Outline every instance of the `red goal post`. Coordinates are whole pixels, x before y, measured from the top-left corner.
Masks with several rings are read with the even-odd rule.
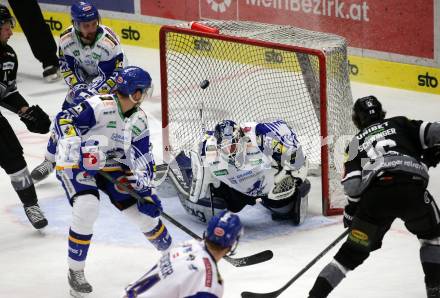
[[[341,214],[345,199],[340,184],[343,148],[355,131],[351,121],[351,110],[352,100],[348,72],[347,50],[345,40],[339,36],[291,27],[249,22],[223,21],[204,21],[198,30],[191,29],[191,23],[174,26],[163,26],[160,31],[160,50],[163,142],[165,161],[182,151],[194,149],[201,140],[203,131],[211,128],[222,119],[231,119],[237,122],[254,121],[262,122],[283,119],[296,131],[315,172],[321,172],[322,211],[326,215]],[[198,87],[203,80],[209,80],[210,85],[206,90]],[[215,29],[203,31],[203,26]]]

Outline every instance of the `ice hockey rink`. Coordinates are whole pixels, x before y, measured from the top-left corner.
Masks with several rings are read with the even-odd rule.
[[[67,278],[67,236],[70,219],[70,207],[62,189],[54,175],[36,186],[40,204],[50,223],[43,234],[34,230],[25,217],[21,204],[10,183],[8,176],[2,170],[0,177],[0,297],[26,298],[35,297],[54,298],[69,297]],[[224,261],[218,263],[225,282],[225,298],[240,297],[241,291],[270,292],[279,288],[288,281],[344,230],[341,216],[323,217],[320,213],[319,181],[315,178],[312,182],[309,214],[303,225],[296,227],[287,222],[274,222],[261,206],[247,207],[239,213],[245,225],[245,234],[238,248],[238,256],[244,256],[268,249],[274,252],[274,259],[257,265],[237,268]],[[101,207],[86,265],[86,277],[94,287],[94,291],[89,297],[109,298],[123,296],[125,286],[145,273],[157,260],[159,255],[138,230],[111,206],[104,194],[101,198]],[[402,222],[397,219],[386,237],[382,249],[373,253],[363,265],[345,279],[334,291],[330,297],[346,298],[350,297],[405,298],[426,297],[422,270],[419,260],[419,243],[416,237],[406,231]],[[52,117],[58,112],[66,92],[65,84],[61,81],[53,84],[45,84],[41,77],[41,65],[34,58],[23,35],[17,32],[9,42],[19,56],[18,89],[31,105],[38,104]],[[440,96],[362,84],[352,83],[353,98],[373,94],[381,100],[389,116],[405,115],[410,118],[436,121],[440,121]],[[150,72],[155,86],[154,98],[142,105],[148,116],[156,160],[161,161],[161,123],[159,54],[157,50],[124,46],[130,64],[141,66]],[[24,148],[25,157],[30,170],[42,161],[48,136],[29,133],[16,115],[2,108],[1,113],[10,121]],[[332,250],[285,291],[280,297],[306,297],[318,273],[331,260],[340,244]],[[160,192],[165,212],[201,235],[205,226],[187,217],[172,187],[162,187]],[[430,190],[440,204],[440,167],[431,170]],[[168,223],[168,227],[176,243],[189,238],[186,234]]]

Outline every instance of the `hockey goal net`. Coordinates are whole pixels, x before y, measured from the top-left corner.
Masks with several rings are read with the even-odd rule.
[[[349,80],[346,41],[339,36],[305,30],[288,26],[281,26],[250,22],[224,21],[205,21],[196,23],[213,30],[191,29],[191,23],[174,26],[162,26],[160,34],[161,77],[163,143],[166,160],[184,150],[193,150],[201,140],[203,131],[214,127],[221,120],[230,119],[239,123],[249,121],[265,122],[280,119],[285,120],[297,133],[313,169],[321,174],[323,213],[327,215],[340,214],[345,201],[340,183],[345,145],[355,131],[351,121],[352,98]],[[199,84],[207,79],[211,84],[204,90]]]

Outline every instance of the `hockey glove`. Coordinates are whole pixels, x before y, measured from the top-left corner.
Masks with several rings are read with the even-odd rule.
[[[98,171],[105,167],[106,162],[106,158],[104,153],[100,150],[98,146],[99,142],[94,140],[90,140],[81,144],[81,156],[79,164],[80,169],[87,172],[89,175],[94,176],[98,173]]]
[[[71,98],[74,98],[78,96],[83,92],[89,93],[88,92],[88,85],[83,83],[79,83],[71,87],[70,92],[70,94],[69,94]]]
[[[440,144],[439,144],[434,145],[434,146],[424,150],[422,154],[422,162],[423,162],[429,167],[436,167],[440,161]]]
[[[151,191],[146,192],[150,194],[146,195],[142,192],[138,193],[142,196],[143,200],[138,200],[137,203],[138,210],[142,213],[154,218],[159,216],[162,213],[163,209],[160,200],[156,194],[151,194],[151,192]]]
[[[350,228],[352,225],[352,223],[354,215],[355,214],[357,209],[358,203],[349,202],[345,207],[344,210],[343,217],[344,215],[343,220],[344,228]]]
[[[29,131],[32,132],[44,134],[49,132],[50,122],[49,116],[37,105],[36,106],[32,106],[27,109],[25,113],[19,113],[20,119],[26,126]]]

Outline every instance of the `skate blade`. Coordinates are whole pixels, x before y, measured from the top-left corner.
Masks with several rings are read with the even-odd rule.
[[[55,74],[49,75],[43,78],[46,83],[51,83],[59,81],[61,78],[61,74],[57,74],[59,73]]]
[[[88,297],[90,293],[84,293],[78,292],[72,289],[70,289],[70,293],[71,297],[78,298],[83,298]]]
[[[42,236],[46,236],[47,234],[47,226],[39,229],[37,229],[38,234]]]

